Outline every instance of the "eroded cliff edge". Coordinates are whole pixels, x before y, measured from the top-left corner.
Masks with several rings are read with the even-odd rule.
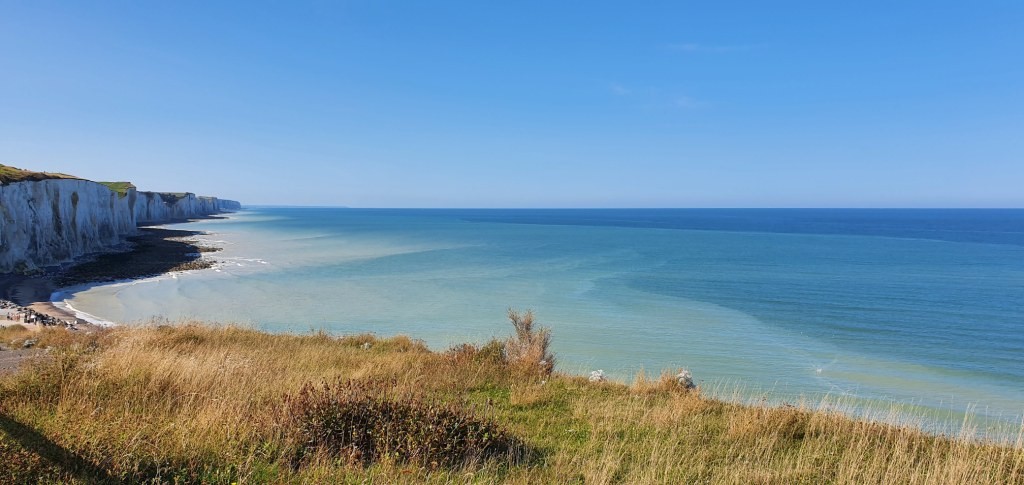
[[[88,254],[111,250],[122,245],[125,237],[135,234],[139,225],[158,224],[238,210],[242,206],[236,201],[200,196],[190,193],[163,193],[138,191],[130,183],[99,183],[61,174],[33,172],[0,165],[0,273],[22,273],[67,262]]]

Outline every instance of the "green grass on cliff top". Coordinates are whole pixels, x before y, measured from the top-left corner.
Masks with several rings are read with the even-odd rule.
[[[126,196],[129,190],[137,188],[130,182],[125,182],[97,182],[106,186],[111,190],[118,194],[119,197],[122,198]]]
[[[7,184],[26,181],[38,181],[52,179],[81,179],[78,177],[62,173],[40,172],[36,172],[0,164],[0,184]]]
[[[85,180],[78,177],[62,173],[46,172],[37,172],[0,164],[0,184],[7,184],[28,181],[39,181],[53,179],[68,179]],[[118,194],[119,197],[125,197],[130,189],[136,188],[131,182],[98,182]]]

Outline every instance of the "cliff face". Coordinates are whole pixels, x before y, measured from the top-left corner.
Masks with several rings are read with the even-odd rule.
[[[122,198],[103,185],[85,180],[54,179],[50,180],[21,182],[0,187],[0,272],[20,271],[68,261],[85,254],[111,248],[123,242],[123,237],[132,234],[136,229],[135,219],[131,210],[132,194]]]
[[[51,179],[47,180],[18,182],[0,186],[0,273],[21,272],[66,262],[87,254],[108,250],[123,244],[125,237],[135,233],[139,224],[156,224],[209,215],[241,208],[237,202],[208,197],[198,197],[190,193],[173,194],[146,192],[138,192],[131,188],[119,195],[103,184],[79,179]]]
[[[223,200],[214,197],[200,196],[190,193],[137,192],[138,197],[134,207],[135,218],[138,224],[158,224],[173,221],[205,216],[228,211],[240,210],[241,206],[237,201]]]
[[[228,212],[241,210],[241,206],[240,202],[232,200],[222,199],[218,199],[217,203],[217,207],[218,211],[223,212]]]

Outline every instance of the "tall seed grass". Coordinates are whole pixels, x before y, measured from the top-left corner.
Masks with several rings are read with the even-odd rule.
[[[505,354],[509,361],[524,370],[542,375],[550,375],[555,365],[555,357],[550,350],[551,334],[550,329],[537,325],[532,310],[522,312],[509,308],[507,315],[514,329],[514,335],[505,342]]]

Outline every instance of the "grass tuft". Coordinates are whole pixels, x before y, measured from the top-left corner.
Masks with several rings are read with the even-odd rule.
[[[508,312],[508,317],[516,333],[505,342],[505,354],[508,361],[528,373],[534,373],[544,376],[550,375],[553,371],[556,359],[549,349],[551,340],[551,334],[550,329],[535,325],[533,310],[527,310],[524,314],[510,308]]]

